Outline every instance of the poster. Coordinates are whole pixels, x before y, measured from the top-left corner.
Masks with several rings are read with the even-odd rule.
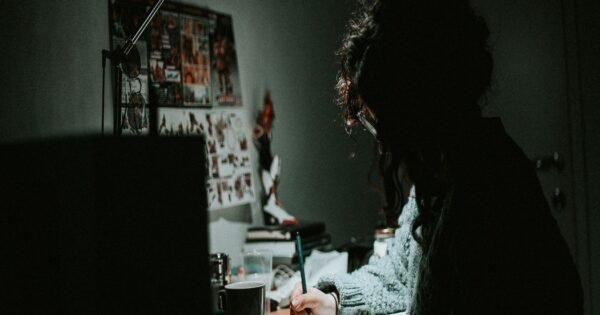
[[[181,84],[181,55],[180,48],[181,42],[179,14],[173,12],[163,11],[159,11],[152,20],[149,27],[149,40],[150,44],[149,53],[150,78],[151,88],[156,106],[181,106],[183,99]]]
[[[241,88],[232,16],[188,5],[165,2],[154,16],[137,43],[142,45],[138,47],[143,70],[146,102],[156,107],[197,107],[201,108],[238,107],[242,106]],[[141,0],[110,0],[110,26],[113,49],[135,33],[144,20],[152,2]]]
[[[232,18],[228,15],[216,13],[212,13],[210,23],[211,28],[210,37],[210,49],[212,84],[212,90],[214,91],[213,106],[242,106],[241,95],[241,90],[235,43],[233,32]]]
[[[134,48],[139,56],[139,68],[128,74],[124,72],[121,75],[121,110],[118,121],[123,135],[147,135],[149,132],[149,116],[148,103],[149,99],[148,80],[148,64],[147,43],[144,38],[140,38],[136,43]],[[122,47],[129,34],[136,31],[137,26],[145,17],[144,7],[126,2],[118,2],[111,7],[111,16],[114,23],[111,23],[112,43],[113,47]]]
[[[197,17],[185,14],[181,16],[183,28],[181,34],[182,51],[181,58],[183,66],[183,97],[184,105],[188,106],[201,105],[207,105],[211,104],[210,81],[209,36],[209,24],[208,17]]]
[[[233,110],[196,109],[183,110],[170,108],[161,108],[159,112],[159,134],[165,136],[181,136],[202,135],[206,137],[209,177],[207,186],[209,209],[214,210],[249,203],[255,201],[254,182],[252,176],[253,167],[246,128],[240,112]]]

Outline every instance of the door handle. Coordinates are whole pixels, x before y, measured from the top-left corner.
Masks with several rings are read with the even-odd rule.
[[[553,168],[560,172],[564,169],[564,161],[562,157],[558,152],[555,152],[551,155],[534,158],[531,160],[535,167],[539,171],[543,171],[548,170]]]
[[[561,212],[565,209],[566,203],[566,197],[564,193],[561,188],[557,187],[555,187],[551,197],[552,206],[556,212]]]

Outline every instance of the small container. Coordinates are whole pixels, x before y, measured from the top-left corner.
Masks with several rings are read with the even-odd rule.
[[[211,286],[213,313],[217,313],[223,310],[223,296],[225,293],[225,286],[231,283],[230,259],[228,255],[224,253],[215,253],[210,255],[210,264]]]
[[[211,280],[218,283],[223,286],[223,287],[231,282],[230,258],[227,254],[223,253],[215,253],[210,255],[210,262]]]
[[[375,238],[373,246],[373,255],[380,257],[386,256],[387,252],[388,240],[394,237],[395,232],[395,228],[387,227],[384,227],[375,229]]]

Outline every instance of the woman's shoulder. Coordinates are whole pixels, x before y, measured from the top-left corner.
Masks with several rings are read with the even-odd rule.
[[[476,130],[476,134],[468,137],[455,152],[452,168],[456,196],[465,206],[482,215],[479,209],[489,209],[485,215],[500,216],[502,220],[507,220],[514,214],[522,218],[528,213],[534,215],[546,210],[546,202],[533,164],[520,147],[505,130],[499,119],[484,119]],[[521,211],[525,211],[525,213],[517,214]],[[477,214],[469,213],[471,215],[477,216]]]
[[[463,175],[492,181],[497,178],[506,177],[514,178],[525,175],[531,175],[533,171],[533,165],[527,157],[522,149],[506,131],[500,118],[482,118],[472,129],[456,147],[454,165],[457,170],[456,174],[459,178]]]

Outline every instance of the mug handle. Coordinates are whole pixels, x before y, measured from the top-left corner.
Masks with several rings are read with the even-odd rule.
[[[225,291],[226,290],[222,289],[218,291],[218,309],[222,311],[225,311],[226,305],[226,296]]]

